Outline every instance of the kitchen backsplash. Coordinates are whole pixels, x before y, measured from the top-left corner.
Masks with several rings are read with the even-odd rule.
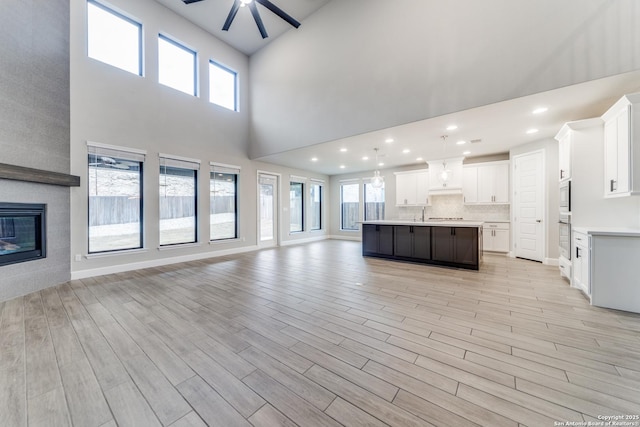
[[[464,205],[462,195],[440,195],[431,197],[432,206],[427,206],[425,212],[425,219],[432,217],[439,218],[462,218],[466,220],[499,221],[510,221],[510,205]],[[422,207],[398,207],[398,215],[399,219],[421,219]]]

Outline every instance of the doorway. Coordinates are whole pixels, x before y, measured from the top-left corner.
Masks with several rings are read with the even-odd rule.
[[[279,178],[277,175],[259,172],[258,175],[258,246],[262,248],[277,246],[279,233],[278,220],[278,204],[279,199],[278,184]]]
[[[513,166],[514,188],[513,222],[514,226],[514,256],[540,262],[544,261],[545,246],[544,219],[546,207],[544,189],[545,175],[544,150],[514,156]]]

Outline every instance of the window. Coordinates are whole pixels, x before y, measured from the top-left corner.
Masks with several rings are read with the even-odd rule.
[[[321,230],[322,226],[322,185],[316,182],[312,182],[310,188],[310,214],[311,212],[310,230]]]
[[[159,75],[159,82],[162,84],[191,95],[197,96],[196,79],[196,71],[197,57],[196,52],[160,34],[158,38],[159,55],[158,59]]]
[[[210,102],[234,111],[238,111],[237,98],[237,73],[223,66],[212,61],[209,62],[209,88],[210,86],[209,98]]]
[[[364,202],[365,206],[364,213],[364,220],[384,220],[385,196],[384,181],[381,188],[376,188],[370,183],[364,183]]]
[[[291,233],[304,231],[304,210],[303,206],[304,184],[299,182],[290,182],[290,231]]]
[[[142,152],[132,152],[106,146],[88,145],[88,187],[89,191],[88,246],[88,253],[94,253],[143,248],[143,213],[142,190],[143,186],[142,173],[145,156]]]
[[[88,53],[89,57],[137,75],[142,75],[142,57],[141,53],[142,37],[142,25],[112,10],[92,0],[87,3]]]
[[[198,161],[177,158],[160,155],[160,184],[159,189],[160,211],[160,246],[190,243],[195,243],[197,239],[197,172],[199,168]]]
[[[231,167],[215,164],[211,164],[210,177],[210,240],[215,240],[234,239],[238,237],[238,213],[237,209],[238,199],[238,187],[239,167]]]
[[[340,188],[341,204],[341,230],[354,231],[358,231],[358,226],[357,224],[359,212],[359,183],[343,183]]]

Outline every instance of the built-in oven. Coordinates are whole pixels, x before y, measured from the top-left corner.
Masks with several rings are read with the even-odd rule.
[[[559,190],[559,209],[560,213],[567,213],[571,212],[571,180],[565,181],[560,183]]]
[[[571,260],[571,215],[566,213],[560,213],[559,222],[559,246],[560,256],[568,260]]]

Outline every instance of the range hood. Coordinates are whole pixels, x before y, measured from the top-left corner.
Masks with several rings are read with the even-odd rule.
[[[429,173],[429,196],[446,195],[462,195],[462,187],[463,163],[464,157],[457,157],[455,158],[439,159],[427,161]]]

